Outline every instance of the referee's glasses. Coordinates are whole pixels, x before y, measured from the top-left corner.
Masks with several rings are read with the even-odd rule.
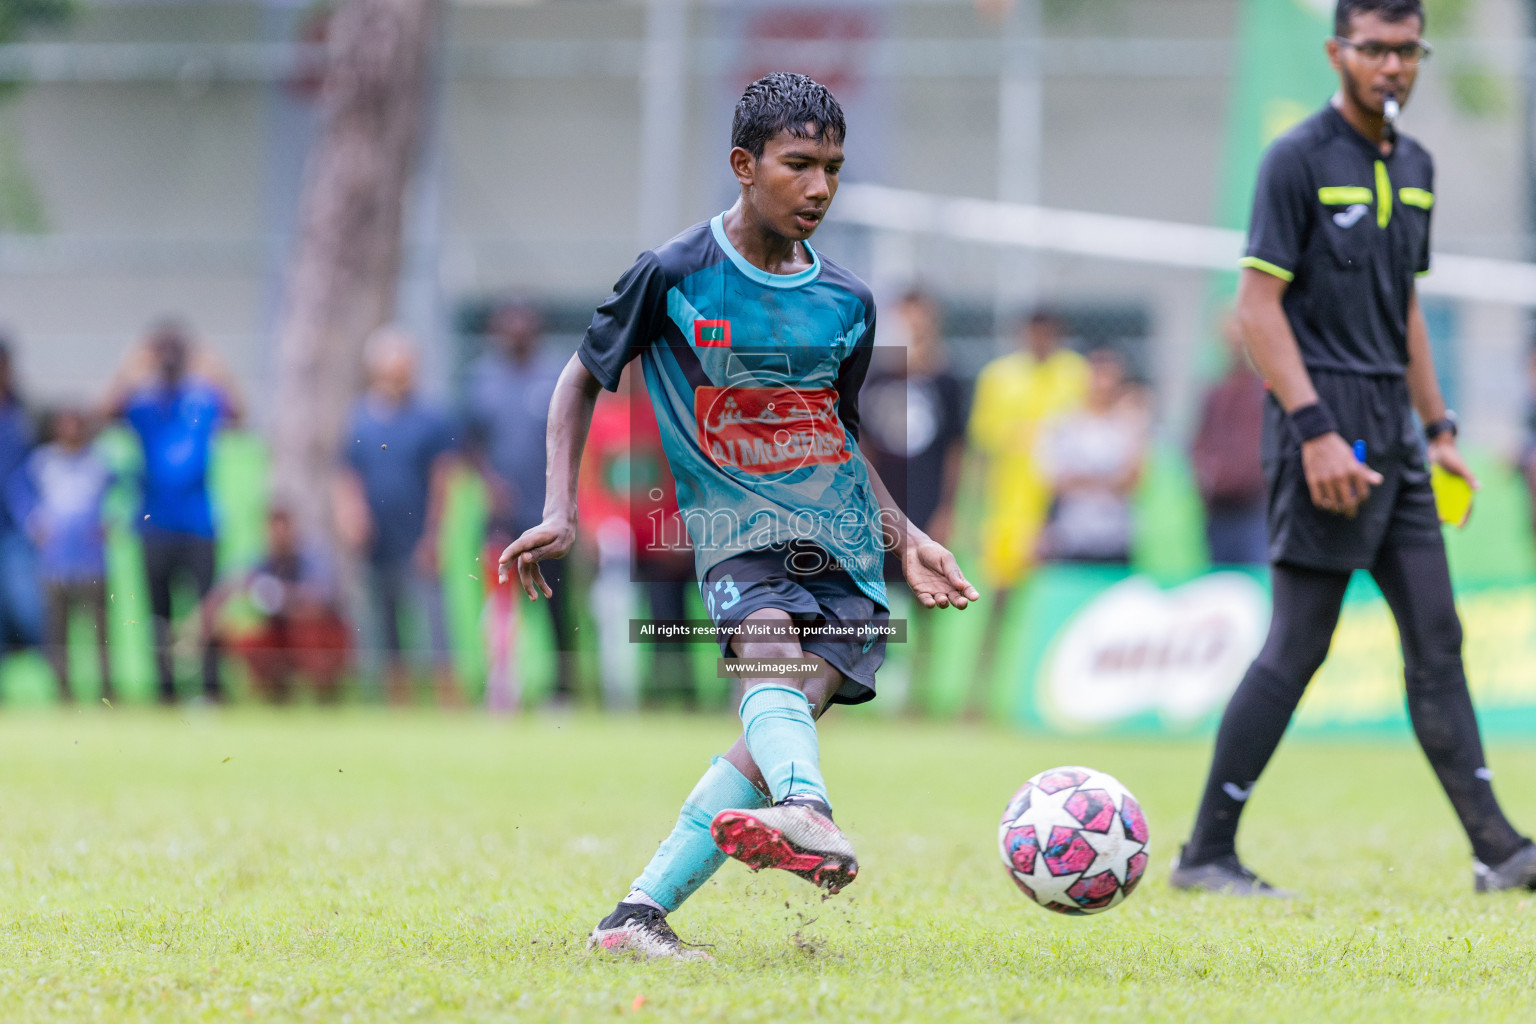
[[[1372,40],[1361,43],[1356,43],[1343,37],[1337,36],[1335,38],[1339,45],[1349,47],[1355,50],[1361,60],[1368,65],[1375,66],[1383,64],[1389,55],[1395,53],[1404,66],[1413,67],[1431,56],[1432,50],[1428,44],[1421,41],[1410,42],[1395,46]]]

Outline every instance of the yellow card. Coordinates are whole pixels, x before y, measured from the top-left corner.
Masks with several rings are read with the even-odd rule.
[[[1440,521],[1460,528],[1464,527],[1470,515],[1473,499],[1473,491],[1469,483],[1463,478],[1446,470],[1437,464],[1431,464],[1431,482]]]

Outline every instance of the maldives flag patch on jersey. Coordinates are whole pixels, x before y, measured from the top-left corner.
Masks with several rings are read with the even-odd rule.
[[[694,342],[697,347],[724,347],[729,348],[731,344],[731,325],[729,320],[721,319],[717,320],[694,320]]]

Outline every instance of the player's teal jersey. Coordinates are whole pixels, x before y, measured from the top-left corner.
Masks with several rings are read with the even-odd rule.
[[[880,512],[858,444],[858,392],[869,366],[875,331],[875,308],[869,289],[855,276],[806,247],[813,266],[795,275],[772,275],[750,264],[728,241],[720,215],[641,255],[598,309],[577,354],[605,389],[616,389],[623,367],[638,355],[676,485],[680,510],[694,550],[699,579],[724,558],[792,541],[806,541],[826,551],[871,598],[886,606]]]

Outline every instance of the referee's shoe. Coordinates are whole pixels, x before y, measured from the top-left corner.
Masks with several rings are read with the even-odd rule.
[[[1183,861],[1186,848],[1182,847],[1175,858],[1169,878],[1169,884],[1175,889],[1198,892],[1208,892],[1234,896],[1279,899],[1291,899],[1295,894],[1270,885],[1242,864],[1235,853],[1199,865],[1185,866]]]
[[[1474,887],[1477,892],[1497,891],[1523,888],[1536,890],[1536,845],[1528,842],[1514,854],[1495,867],[1474,860]]]

